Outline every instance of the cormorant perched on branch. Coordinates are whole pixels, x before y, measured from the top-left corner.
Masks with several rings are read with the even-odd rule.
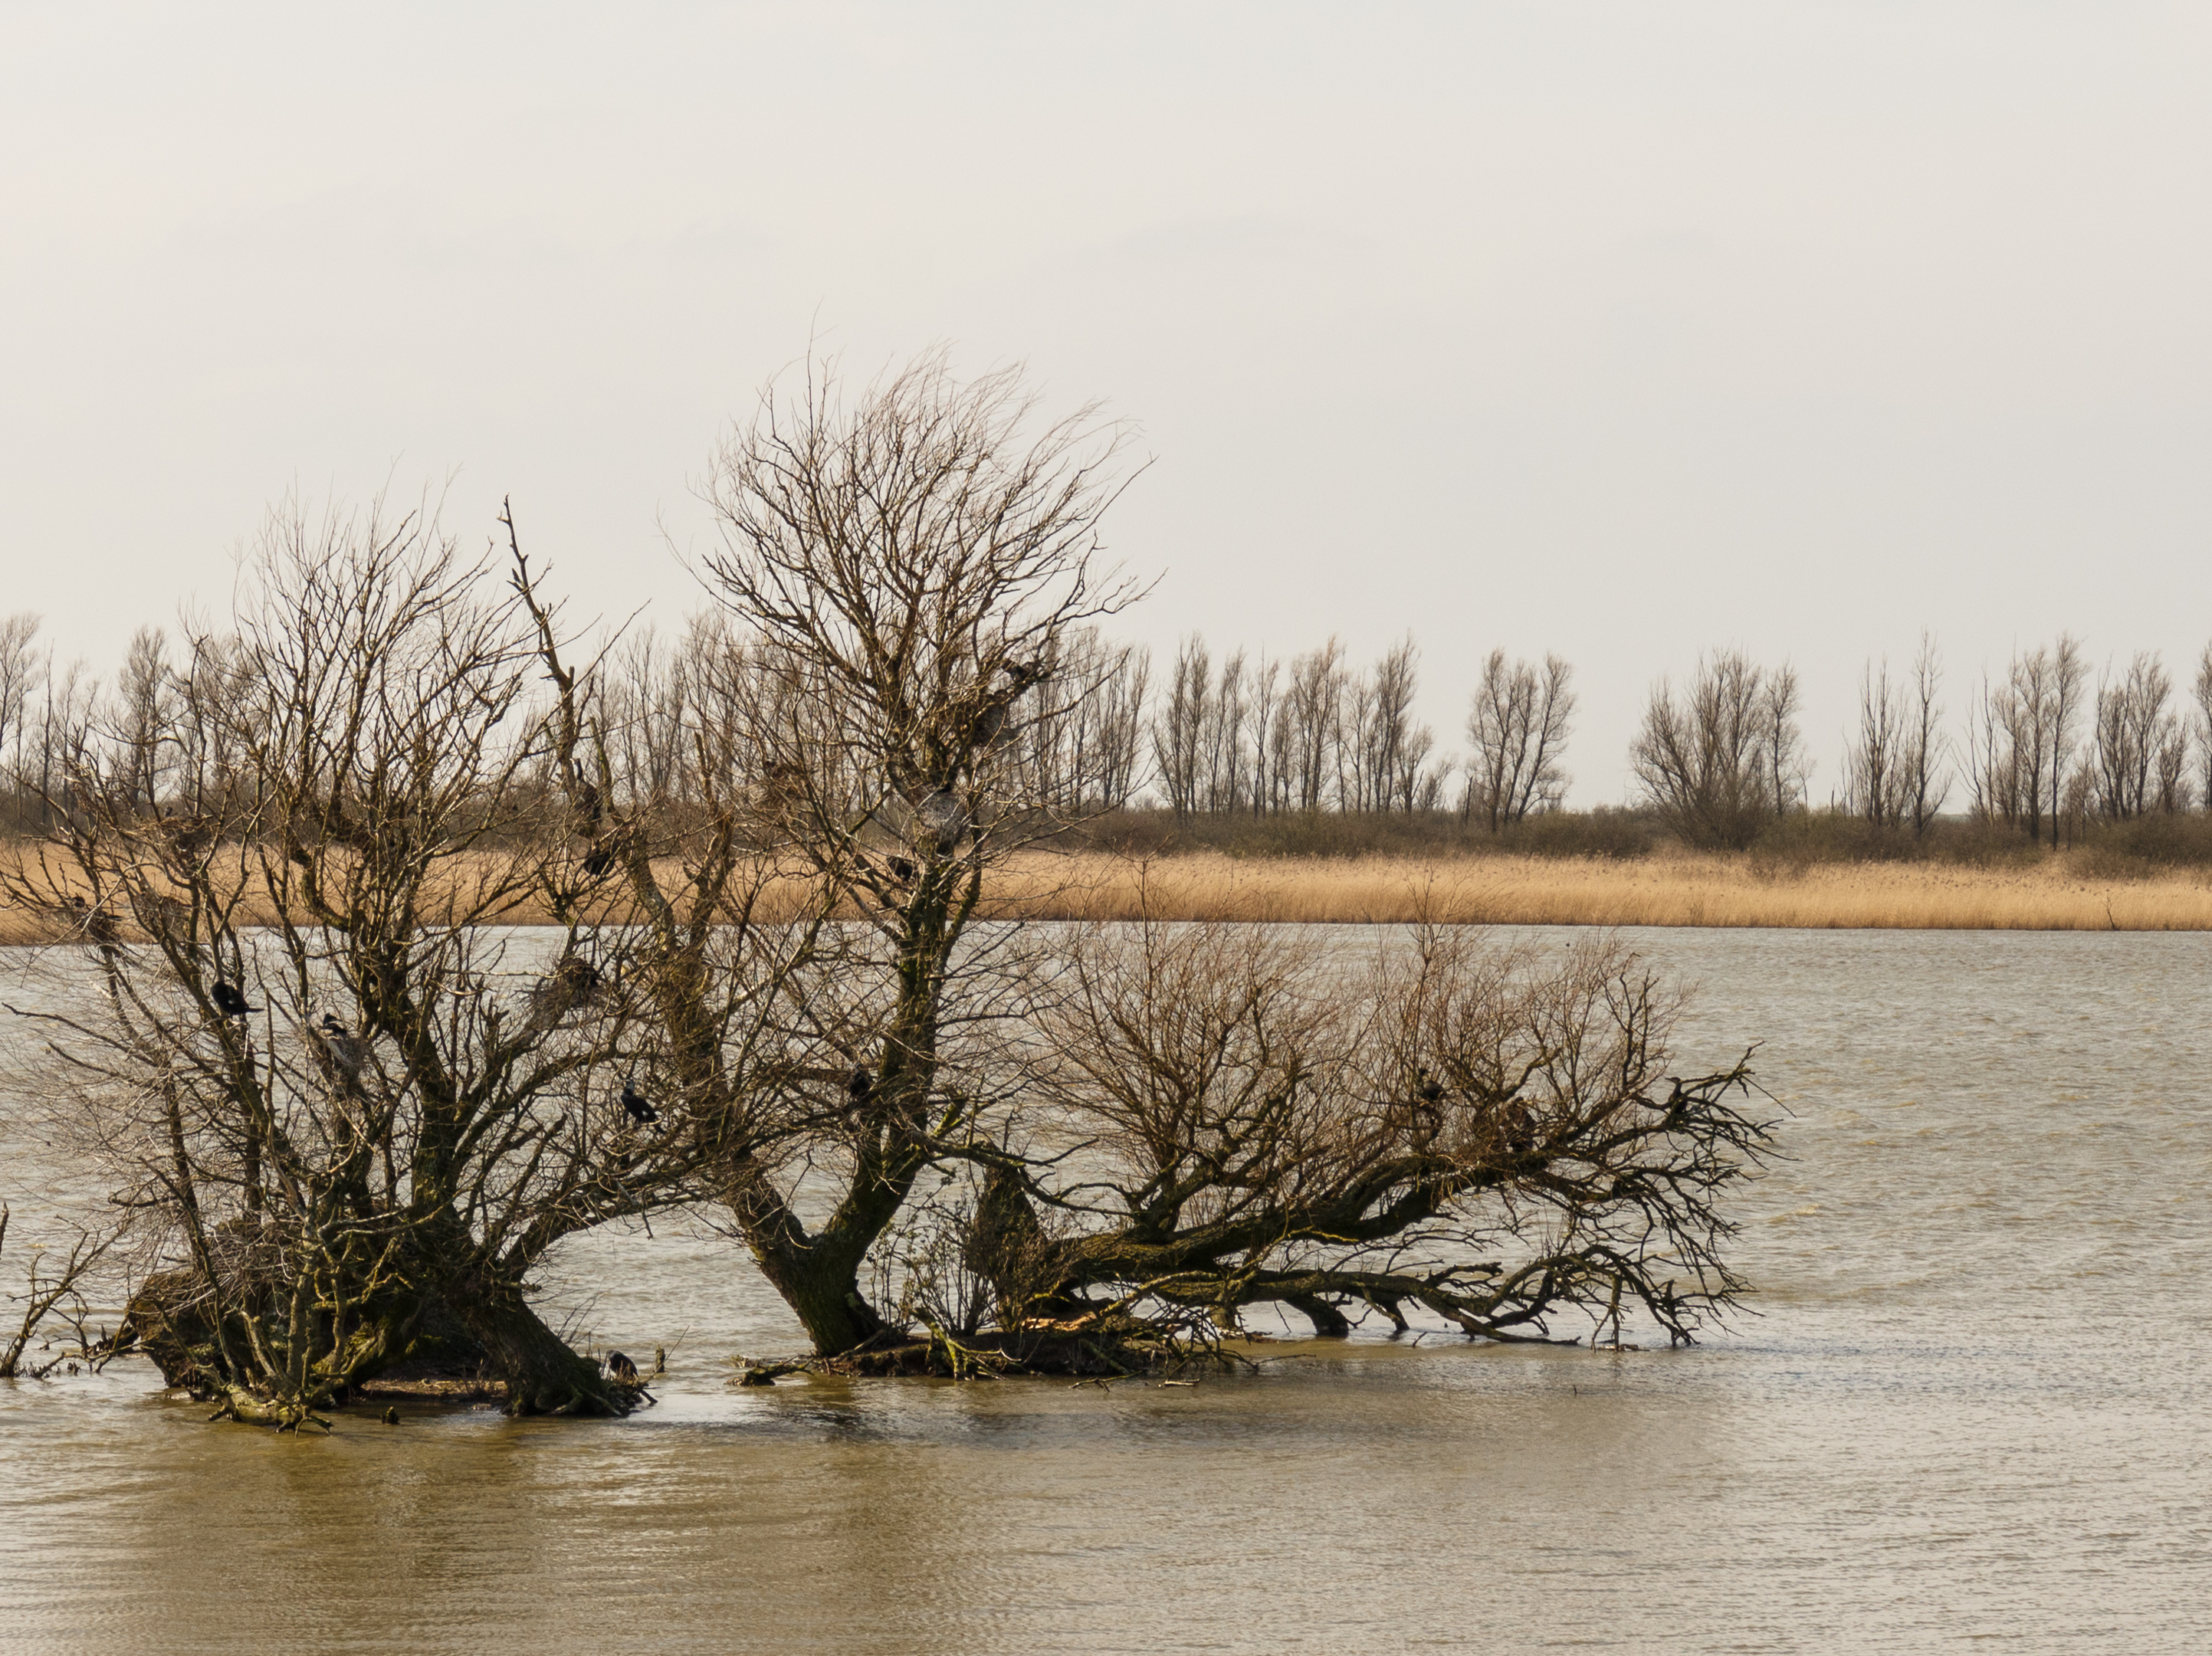
[[[634,1362],[619,1350],[611,1350],[606,1355],[605,1364],[609,1376],[627,1386],[639,1385],[639,1372]]]
[[[331,1014],[326,1012],[321,1016],[317,1033],[335,1065],[349,1078],[356,1077],[365,1059],[367,1049],[364,1042]]]
[[[620,1093],[620,1101],[630,1120],[639,1125],[645,1125],[654,1124],[659,1119],[659,1113],[655,1107],[635,1091],[630,1083],[625,1083]]]
[[[1535,1147],[1535,1119],[1524,1104],[1515,1099],[1503,1113],[1508,1151],[1516,1156],[1526,1156]]]
[[[563,958],[552,974],[532,986],[527,994],[532,1026],[542,1028],[552,1026],[573,1009],[591,1005],[600,995],[604,980],[598,968],[580,955],[570,955]]]
[[[574,797],[577,809],[589,824],[589,831],[586,837],[594,839],[598,837],[602,818],[601,796],[596,784],[586,779],[581,762],[572,759],[571,765],[574,784]]]
[[[595,878],[605,875],[613,864],[614,858],[613,851],[604,846],[599,846],[583,858],[582,866],[586,875]]]
[[[94,945],[104,948],[116,946],[121,943],[120,931],[114,919],[101,907],[88,905],[82,895],[72,894],[65,900],[82,937]]]
[[[1048,668],[1041,662],[1008,664],[1005,670],[1010,682],[1005,686],[988,691],[982,705],[970,728],[975,748],[986,749],[995,743],[1003,733],[1012,705],[1032,686],[1050,676]]]
[[[848,1080],[847,1089],[854,1107],[866,1105],[872,1095],[874,1084],[874,1078],[866,1065],[856,1065]]]
[[[892,856],[888,860],[888,866],[893,877],[903,884],[912,885],[918,877],[919,871],[915,864],[907,858],[901,856]]]
[[[1424,1071],[1417,1071],[1419,1083],[1415,1089],[1410,1112],[1414,1127],[1426,1139],[1433,1139],[1443,1129],[1443,1117],[1441,1107],[1444,1094],[1443,1086]]]
[[[210,988],[210,998],[218,1011],[227,1018],[243,1017],[263,1009],[249,1004],[240,989],[224,980],[216,980]]]

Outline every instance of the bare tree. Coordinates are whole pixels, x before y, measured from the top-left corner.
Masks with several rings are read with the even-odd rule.
[[[437,1360],[502,1380],[516,1411],[622,1411],[638,1396],[568,1347],[527,1304],[526,1273],[568,1234],[690,1194],[696,1168],[720,1155],[716,1119],[626,1102],[658,1090],[665,1056],[634,1004],[627,931],[601,933],[574,920],[573,867],[531,776],[545,734],[524,702],[538,652],[529,616],[419,513],[395,520],[376,509],[362,517],[277,513],[258,549],[230,637],[192,640],[197,658],[225,660],[234,695],[122,698],[122,719],[64,760],[45,856],[6,871],[7,896],[77,916],[76,963],[100,986],[88,1003],[58,957],[45,1006],[25,1010],[46,1040],[21,1095],[43,1097],[149,1229],[155,1260],[118,1336],[234,1417],[294,1427],[398,1362]],[[203,812],[148,809],[146,754],[224,750],[235,755],[231,784],[202,794]],[[550,903],[568,922],[543,959],[497,925],[526,904]]]
[[[1194,634],[1181,643],[1171,672],[1168,696],[1154,732],[1154,764],[1170,805],[1178,820],[1187,819],[1199,806],[1205,771],[1205,749],[1212,689],[1210,659],[1202,638]]]
[[[870,943],[855,946],[835,985],[818,980],[805,1022],[850,1053],[847,1085],[823,1101],[834,1159],[830,1217],[810,1228],[794,1207],[799,1166],[752,1153],[732,1159],[723,1200],[755,1258],[824,1352],[848,1351],[885,1333],[886,1320],[860,1291],[860,1268],[942,1145],[973,1136],[986,1098],[944,1071],[947,1032],[1003,1002],[994,951],[975,948],[969,931],[987,871],[1054,822],[1002,737],[1019,721],[1070,718],[1099,686],[1057,683],[1042,672],[1071,633],[1117,610],[1137,595],[1101,564],[1099,522],[1123,485],[1127,433],[1088,409],[1039,427],[1018,371],[996,371],[963,385],[932,355],[848,399],[833,368],[810,361],[787,396],[775,385],[718,458],[708,490],[722,535],[703,573],[785,695],[753,720],[746,737],[789,783],[790,852],[868,919]],[[980,1014],[964,1004],[980,982],[992,986]],[[1188,695],[1202,676],[1186,666],[1176,676]]]
[[[1757,1166],[1767,1130],[1729,1101],[1750,1085],[1742,1065],[1690,1082],[1662,1078],[1674,1005],[1647,972],[1608,944],[1577,946],[1563,962],[1509,953],[1466,932],[1429,928],[1379,942],[1371,961],[1351,970],[1316,941],[1248,927],[1142,925],[1085,933],[1066,960],[1067,992],[1048,1008],[1027,1133],[1040,1150],[988,1157],[964,1254],[991,1283],[963,1335],[970,1347],[1031,1363],[1050,1349],[1158,1342],[1192,1311],[1233,1330],[1251,1305],[1287,1305],[1331,1336],[1370,1310],[1405,1325],[1404,1307],[1418,1305],[1470,1334],[1497,1339],[1547,1338],[1559,1314],[1579,1308],[1617,1338],[1623,1307],[1639,1307],[1677,1341],[1741,1289],[1720,1255],[1731,1228],[1715,1201]]]
[[[2192,688],[2195,707],[2191,737],[2197,761],[2197,793],[2207,811],[2212,811],[2212,644],[2208,644],[2201,655]]]
[[[1494,649],[1487,658],[1469,711],[1466,731],[1472,750],[1462,814],[1480,818],[1494,834],[1534,813],[1559,809],[1571,779],[1561,764],[1576,706],[1570,664],[1557,656],[1547,656],[1540,669],[1526,660],[1509,661],[1503,649]]]
[[[2151,812],[2177,809],[2185,776],[2188,736],[2179,714],[2169,708],[2172,681],[2155,652],[2137,652],[2124,677],[2100,684],[2095,697],[2088,771],[2090,803],[2096,813],[2108,820],[2124,820]]]
[[[35,646],[40,618],[27,611],[0,618],[0,788],[19,797],[0,802],[21,809],[19,779],[21,773],[33,688],[40,667]]]
[[[1255,816],[1280,810],[1281,743],[1277,734],[1282,727],[1281,663],[1263,658],[1254,676],[1249,723],[1251,737],[1250,809]]]
[[[2063,634],[2055,645],[2014,656],[2003,684],[1993,688],[1987,683],[1969,721],[1969,776],[1975,815],[2019,828],[2039,843],[2047,822],[2051,844],[2057,843],[2068,782],[2072,774],[2087,670],[2077,640]]]
[[[1767,795],[1778,816],[1802,804],[1811,763],[1803,745],[1799,719],[1802,706],[1798,681],[1794,668],[1788,662],[1766,675],[1759,701],[1760,741],[1767,769]]]
[[[1908,814],[1911,779],[1905,755],[1911,730],[1906,688],[1893,684],[1885,658],[1879,669],[1870,661],[1863,671],[1858,730],[1845,760],[1845,809],[1878,829],[1896,827]]]
[[[1426,756],[1435,743],[1432,731],[1413,722],[1413,710],[1419,689],[1419,649],[1410,634],[1384,654],[1364,686],[1364,712],[1355,722],[1358,749],[1358,779],[1355,798],[1367,810],[1413,811],[1419,801]]]
[[[1324,646],[1297,657],[1291,664],[1289,682],[1283,707],[1284,728],[1277,745],[1286,770],[1286,804],[1289,808],[1316,813],[1328,803],[1339,773],[1344,699],[1349,678],[1340,641],[1333,636]]]
[[[1941,657],[1932,636],[1923,632],[1920,648],[1904,692],[1905,731],[1902,755],[1905,816],[1916,836],[1924,836],[1948,795],[1950,781],[1943,755]]]
[[[0,1380],[11,1380],[21,1375],[41,1380],[64,1362],[100,1360],[84,1332],[88,1314],[82,1298],[82,1288],[117,1240],[113,1230],[104,1233],[71,1226],[68,1252],[50,1263],[54,1248],[34,1245],[25,1267],[23,1292],[5,1295],[15,1325],[11,1331],[0,1321]],[[76,1344],[43,1363],[25,1363],[25,1353],[50,1319],[58,1317],[78,1335]],[[0,1255],[4,1255],[12,1213],[5,1204],[0,1204]]]
[[[1686,843],[1699,846],[1741,849],[1749,846],[1763,825],[1790,807],[1802,788],[1803,767],[1797,724],[1796,678],[1789,667],[1770,675],[1738,651],[1723,651],[1700,661],[1695,677],[1679,699],[1666,680],[1653,690],[1641,731],[1631,748],[1632,766],[1646,796]]]
[[[149,814],[158,810],[158,793],[167,767],[164,761],[165,737],[172,725],[173,688],[167,658],[167,640],[162,629],[144,626],[131,639],[117,687],[117,704],[113,716],[118,747],[132,794]]]
[[[1141,786],[1150,660],[1146,650],[1108,643],[1095,628],[1073,629],[1058,645],[1048,676],[1057,682],[1096,684],[1095,692],[1082,698],[1066,718],[1030,721],[1027,732],[1038,796],[1055,801],[1057,809],[1073,814],[1124,808]]]

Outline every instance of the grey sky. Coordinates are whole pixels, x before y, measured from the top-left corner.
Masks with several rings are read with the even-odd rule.
[[[1650,682],[1724,642],[1800,666],[1825,798],[1863,659],[1938,633],[1960,708],[1970,674],[2066,627],[2095,658],[2159,647],[2179,671],[2212,634],[2205,555],[2211,519],[2212,12],[2152,5],[1649,3],[1510,6],[6,7],[0,46],[0,610],[40,610],[59,646],[106,668],[135,625],[227,602],[233,552],[283,491],[411,494],[458,466],[445,520],[475,539],[505,492],[582,613],[678,621],[697,595],[665,545],[704,533],[690,488],[718,429],[816,330],[859,372],[942,338],[966,366],[1024,357],[1059,405],[1099,395],[1140,424],[1155,464],[1115,513],[1115,551],[1166,580],[1126,628],[1164,652],[1182,630],[1290,653],[1336,630],[1365,658],[1410,628],[1424,646],[1426,715],[1451,745],[1482,652],[1560,651],[1577,664],[1584,711],[1569,758],[1581,804],[1623,796],[1626,743]]]

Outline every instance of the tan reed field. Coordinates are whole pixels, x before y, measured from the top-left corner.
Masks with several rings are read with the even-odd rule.
[[[992,875],[981,907],[988,917],[1068,919],[1200,919],[1289,924],[1404,923],[1424,916],[1454,924],[1925,929],[2212,931],[2212,877],[2197,870],[2133,880],[2087,873],[2063,854],[2027,867],[1989,868],[1942,863],[1831,863],[1784,869],[1743,856],[1684,854],[1627,860],[1519,857],[1243,858],[1199,852],[1136,861],[1100,853],[1028,853]],[[68,935],[73,921],[60,907],[0,905],[0,945],[46,943]],[[754,911],[771,921],[799,910],[806,887],[797,877],[772,883]],[[545,924],[552,919],[541,904],[521,901],[497,916],[509,925]],[[240,917],[252,924],[272,919],[266,898],[248,900]],[[625,904],[612,899],[591,918],[606,924],[625,919]]]
[[[1444,922],[1540,925],[2027,930],[2212,930],[2212,884],[2195,873],[2136,881],[2076,875],[2063,857],[2019,870],[1931,864],[1830,864],[1779,872],[1741,856],[1692,855],[1625,861],[1497,856],[1425,861],[1382,858],[1242,860],[1200,852],[1135,864],[1102,857],[1027,859],[997,883],[994,909],[1072,918],[1134,918],[1146,904],[1158,917],[1298,923],[1404,922],[1425,914]]]

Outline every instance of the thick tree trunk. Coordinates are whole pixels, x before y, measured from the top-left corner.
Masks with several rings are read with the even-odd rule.
[[[818,1245],[801,1249],[755,1249],[763,1274],[801,1322],[818,1356],[832,1356],[849,1352],[881,1338],[888,1327],[859,1290],[857,1268],[839,1252],[834,1253]]]
[[[514,1285],[478,1280],[457,1284],[447,1297],[456,1317],[483,1347],[485,1368],[507,1384],[508,1413],[519,1415],[624,1415],[635,1406],[639,1392],[601,1374],[599,1366],[575,1351],[539,1319]]]
[[[1339,1308],[1317,1296],[1295,1294],[1285,1294],[1281,1301],[1310,1319],[1316,1338],[1346,1338],[1352,1331],[1352,1324]]]

